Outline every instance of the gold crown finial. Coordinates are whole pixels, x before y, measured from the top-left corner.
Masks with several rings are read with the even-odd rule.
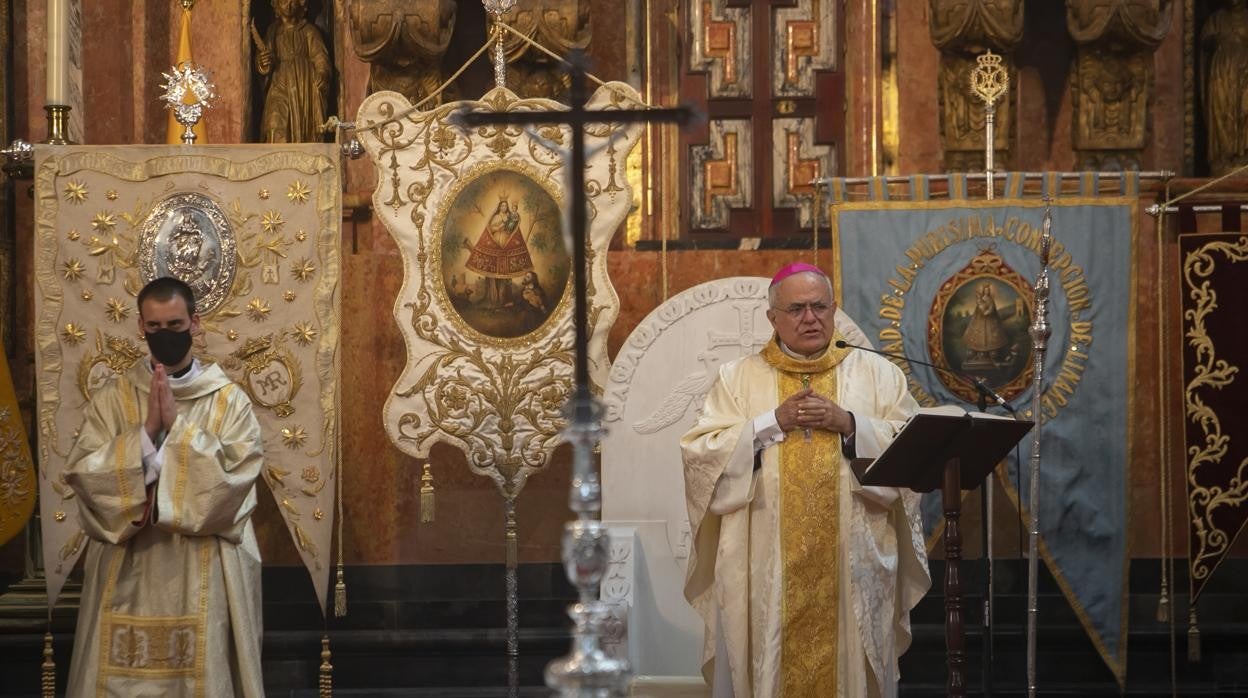
[[[1009,74],[1003,63],[1003,57],[989,50],[976,57],[977,67],[970,72],[970,87],[973,93],[987,105],[992,106],[1003,93],[1007,91],[1009,82]]]
[[[977,65],[989,68],[993,68],[1001,66],[1002,62],[1002,56],[995,54],[990,50],[988,50],[983,54],[976,57]]]

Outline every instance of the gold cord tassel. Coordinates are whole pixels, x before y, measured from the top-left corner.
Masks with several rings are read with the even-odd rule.
[[[1201,643],[1200,632],[1197,623],[1196,611],[1194,605],[1189,610],[1188,647],[1188,661],[1192,663],[1199,663],[1201,660]]]
[[[1159,623],[1167,623],[1170,619],[1170,606],[1169,593],[1165,584],[1163,582],[1160,598],[1158,604],[1156,617]]]
[[[41,678],[42,698],[55,698],[56,690],[56,667],[54,659],[53,640],[53,634],[49,631],[45,633],[43,651],[43,662],[41,666]]]
[[[331,656],[328,636],[324,635],[322,639],[322,644],[321,657],[322,661],[319,670],[319,694],[320,698],[332,698],[333,690],[332,672],[333,668],[330,662]]]
[[[421,523],[432,523],[435,519],[435,491],[432,472],[431,474],[431,464],[427,461],[423,466],[423,473],[421,477],[420,500],[420,519]]]
[[[347,613],[347,604],[346,587],[344,579],[344,570],[341,558],[338,559],[336,581],[334,589],[334,613],[335,617],[345,617]]]

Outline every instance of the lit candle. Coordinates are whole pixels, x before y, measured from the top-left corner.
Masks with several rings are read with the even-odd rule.
[[[69,75],[68,54],[69,30],[69,0],[47,0],[47,30],[46,103],[54,105],[68,105],[68,79]]]

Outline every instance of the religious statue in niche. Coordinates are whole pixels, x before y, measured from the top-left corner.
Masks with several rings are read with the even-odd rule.
[[[443,81],[441,65],[456,25],[457,3],[452,0],[353,0],[349,5],[349,23],[356,57],[370,64],[369,93],[387,90],[398,92],[414,104],[430,96]],[[456,86],[452,84],[436,103],[455,100]]]
[[[1153,79],[1153,53],[1168,32],[1173,13],[1171,0],[1067,0],[1067,29],[1077,45],[1075,72],[1071,85],[1074,127],[1072,137],[1080,169],[1121,170],[1138,169],[1140,157],[1147,141],[1147,113]]]
[[[488,337],[509,339],[521,337],[539,329],[553,313],[567,286],[571,264],[561,235],[560,211],[553,195],[525,173],[508,168],[498,168],[470,179],[449,197],[444,212],[441,252],[442,285],[452,306],[466,327]]]
[[[512,10],[503,14],[503,21],[520,33],[558,55],[566,55],[573,50],[587,48],[591,40],[590,17],[590,0],[520,0]],[[559,100],[564,100],[570,85],[568,73],[553,59],[514,34],[506,33],[503,42],[507,63],[506,79],[508,87],[522,97],[529,98],[541,97]]]
[[[271,0],[276,19],[261,40],[253,27],[253,39],[256,43],[255,66],[257,71],[267,79],[261,123],[261,139],[268,143],[317,142],[322,140],[322,127],[326,118],[330,79],[332,74],[328,51],[318,29],[306,19],[306,0]]]
[[[1211,175],[1219,176],[1248,163],[1248,4],[1243,0],[1231,0],[1210,16],[1201,28],[1199,45],[1201,49],[1201,103],[1203,107],[1207,139],[1207,150]]]

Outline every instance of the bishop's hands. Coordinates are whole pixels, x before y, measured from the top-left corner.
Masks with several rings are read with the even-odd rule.
[[[177,416],[175,401],[164,365],[157,362],[154,368],[150,387],[144,428],[148,436],[154,444],[160,432],[168,432]]]
[[[855,424],[852,415],[831,400],[816,393],[811,389],[802,389],[788,398],[775,409],[775,418],[780,428],[786,432],[796,429],[819,429],[847,435],[853,433]]]

